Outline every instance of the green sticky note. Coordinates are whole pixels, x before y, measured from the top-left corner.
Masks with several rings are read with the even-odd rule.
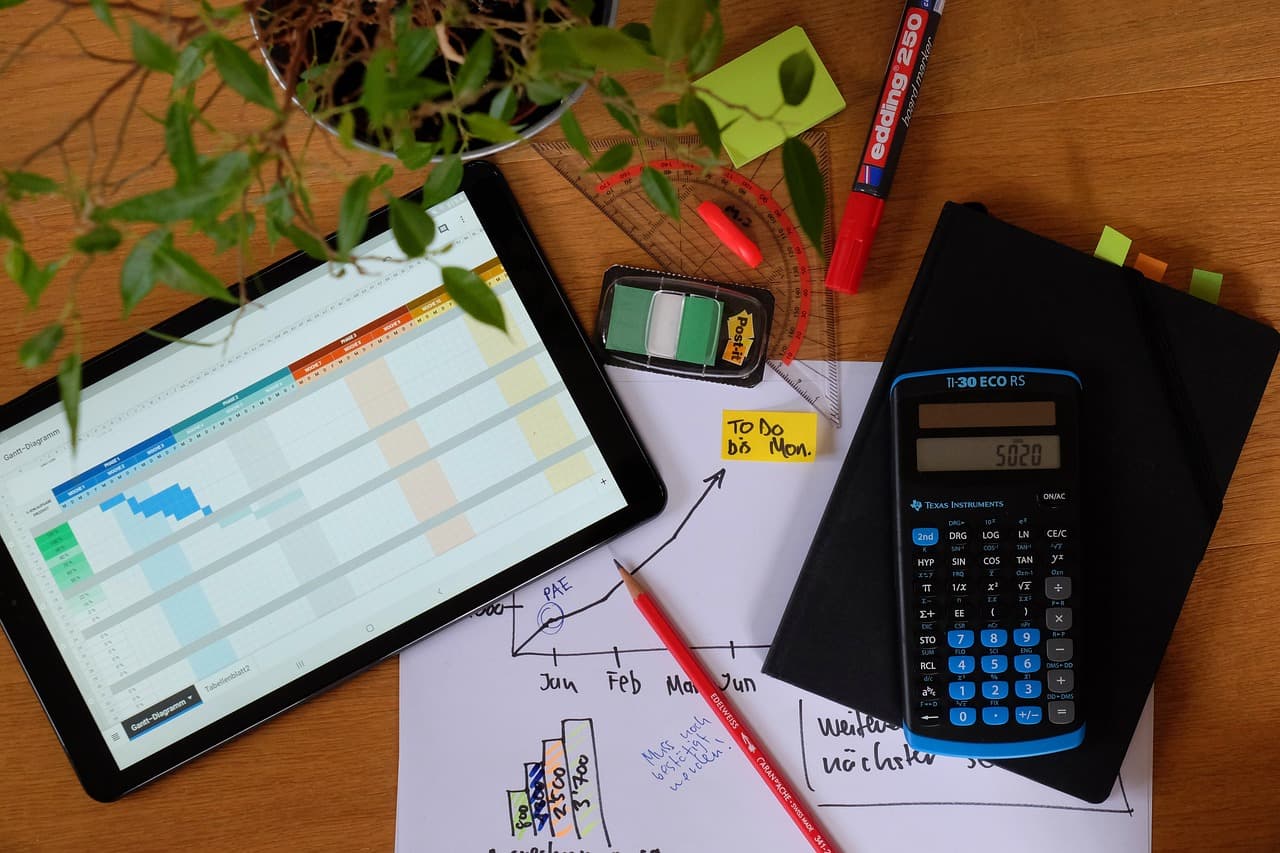
[[[622,285],[614,287],[605,344],[607,349],[643,355],[647,354],[646,341],[650,307],[654,293],[646,289]]]
[[[682,307],[682,315],[676,354],[677,360],[706,365],[715,364],[720,322],[722,312],[722,304],[719,300],[702,296],[691,295],[686,297]]]
[[[1189,290],[1190,294],[1213,304],[1218,304],[1223,278],[1223,274],[1202,270],[1197,268],[1192,271],[1191,281]]]
[[[1103,232],[1095,249],[1094,256],[1119,266],[1123,266],[1131,245],[1132,241],[1124,235],[1109,226],[1104,226]]]
[[[721,128],[733,120],[734,124],[722,132],[722,144],[736,168],[781,145],[787,135],[794,136],[835,114],[845,107],[845,101],[802,28],[795,26],[700,78],[696,84],[714,94],[702,96]],[[793,107],[784,103],[778,71],[784,58],[801,51],[808,52],[816,67],[809,93],[802,103]],[[774,117],[772,121],[761,121],[749,115],[741,107],[747,107],[757,115]]]

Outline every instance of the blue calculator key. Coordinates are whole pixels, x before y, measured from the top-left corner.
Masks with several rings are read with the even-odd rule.
[[[977,715],[975,708],[952,708],[950,711],[950,720],[953,725],[958,726],[969,726],[975,724]]]
[[[982,684],[982,694],[985,699],[994,700],[998,700],[1006,698],[1009,692],[1008,683],[1004,681],[984,681]]]
[[[1040,697],[1042,690],[1042,683],[1036,680],[1023,680],[1014,682],[1015,695],[1019,698],[1026,699],[1032,699]]]
[[[974,682],[963,682],[957,681],[949,684],[949,695],[951,699],[958,701],[967,701],[974,698],[976,691]]]
[[[1022,628],[1014,629],[1014,644],[1020,647],[1034,647],[1040,642],[1040,633],[1038,629]]]
[[[998,648],[1002,647],[1006,645],[1008,636],[1006,631],[1002,629],[986,629],[981,632],[982,643],[985,647]]]
[[[1007,656],[1001,655],[989,655],[981,657],[982,672],[989,674],[997,674],[1005,672],[1008,667],[1008,660]]]
[[[912,540],[914,545],[922,547],[927,547],[939,544],[939,533],[937,528],[912,528]]]
[[[1041,666],[1040,656],[1036,654],[1014,656],[1014,664],[1016,671],[1023,673],[1039,672]]]
[[[1009,709],[1006,707],[984,707],[982,710],[982,720],[985,725],[996,726],[1004,725],[1008,722],[1009,716]]]
[[[949,657],[948,662],[949,672],[956,674],[968,674],[972,672],[974,667],[974,658],[971,656],[963,655]]]
[[[952,630],[947,633],[948,642],[951,647],[958,649],[964,649],[972,646],[974,638],[974,633],[970,630]]]
[[[1020,706],[1015,708],[1014,715],[1015,720],[1022,725],[1034,725],[1040,723],[1042,719],[1042,709],[1037,706]]]

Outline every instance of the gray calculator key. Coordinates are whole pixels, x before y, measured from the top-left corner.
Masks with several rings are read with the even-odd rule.
[[[1051,576],[1046,578],[1044,584],[1045,596],[1052,600],[1064,600],[1070,597],[1072,593],[1072,579],[1068,577]]]
[[[1074,671],[1071,669],[1057,669],[1048,671],[1046,679],[1049,693],[1064,694],[1073,692],[1074,688]]]
[[[1070,629],[1072,625],[1072,610],[1068,607],[1054,607],[1046,609],[1046,626],[1049,630],[1056,631],[1065,631]]]
[[[1065,725],[1074,722],[1074,701],[1066,700],[1048,702],[1048,718],[1051,723],[1059,725]]]
[[[1069,661],[1073,655],[1073,640],[1068,638],[1051,639],[1046,641],[1046,649],[1045,653],[1048,660],[1055,662],[1062,662]]]

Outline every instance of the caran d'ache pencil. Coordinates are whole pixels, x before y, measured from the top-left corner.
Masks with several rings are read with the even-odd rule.
[[[839,853],[796,795],[796,790],[784,776],[778,764],[765,751],[762,744],[746,726],[740,714],[732,707],[654,600],[630,572],[615,560],[615,564],[637,607],[684,672],[739,746],[757,772],[817,853]]]
[[[919,96],[926,69],[933,50],[935,35],[946,0],[909,0],[906,5],[888,64],[881,94],[854,182],[848,198],[825,281],[827,289],[848,293],[857,292]]]

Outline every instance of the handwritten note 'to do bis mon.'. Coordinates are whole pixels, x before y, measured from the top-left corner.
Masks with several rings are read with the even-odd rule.
[[[723,410],[721,453],[722,459],[737,461],[814,462],[817,452],[817,412]]]

